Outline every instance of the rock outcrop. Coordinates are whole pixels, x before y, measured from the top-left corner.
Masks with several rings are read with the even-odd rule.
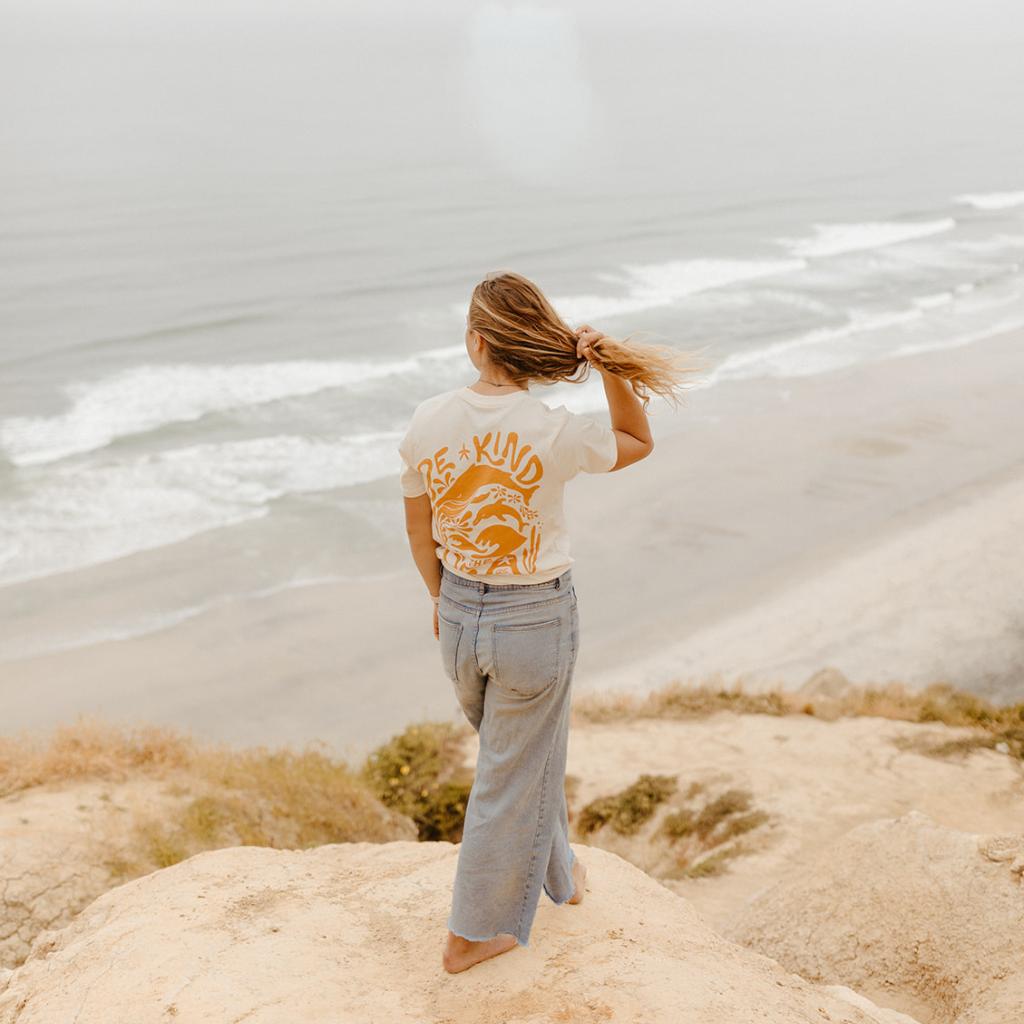
[[[454,976],[444,972],[440,961],[458,847],[452,843],[397,842],[332,844],[303,851],[242,847],[206,852],[103,893],[63,930],[39,935],[26,962],[0,983],[0,1024],[182,1024],[244,1021],[248,1024],[376,1022],[450,1024],[571,1021],[581,1024],[616,1021],[788,1024],[889,1024],[894,1018],[815,987],[767,958],[716,936],[687,902],[621,858],[602,850],[574,847],[588,864],[588,894],[580,906],[556,906],[543,895],[528,948],[519,947]]]
[[[123,830],[129,827],[140,807],[162,807],[159,783],[138,778],[122,785],[89,780],[19,791],[0,799],[0,968],[11,968],[22,962],[38,933],[67,925],[78,912],[117,881],[104,862],[111,848],[98,837],[111,833],[115,824]]]
[[[198,795],[219,790],[199,786],[187,773],[162,777],[140,772],[121,781],[98,779],[70,779],[17,791],[0,799],[0,969],[17,967],[24,959],[39,932],[61,928],[102,892],[148,869],[131,863],[141,850],[132,830],[146,822],[164,823],[179,820]],[[410,819],[356,792],[357,807],[366,838],[414,839],[418,830]]]
[[[772,885],[753,899],[727,936],[778,960],[786,968],[821,983],[845,985],[883,1005],[901,1008],[938,1024],[1013,1024],[1024,1019],[1024,834],[974,834],[943,827],[917,810],[898,817],[860,825],[821,852],[795,876]]]
[[[769,884],[792,876],[855,827],[918,809],[943,826],[973,833],[1024,833],[1024,775],[1019,761],[993,749],[980,749],[942,759],[924,754],[917,748],[971,735],[971,730],[946,726],[940,722],[918,723],[862,716],[825,720],[808,715],[735,714],[724,711],[704,719],[646,719],[574,726],[569,743],[568,771],[580,781],[569,806],[576,813],[593,800],[618,792],[645,773],[676,776],[679,792],[659,805],[649,824],[631,836],[616,836],[610,828],[587,838],[632,862],[690,901],[717,932],[726,933],[751,898]],[[678,808],[679,798],[694,783],[704,784],[707,798],[735,788],[750,792],[752,808],[767,813],[769,821],[738,840],[745,852],[725,860],[725,871],[715,876],[675,879],[663,874],[665,842],[655,838],[665,816]],[[468,761],[475,760],[477,741],[471,737],[466,744]]]

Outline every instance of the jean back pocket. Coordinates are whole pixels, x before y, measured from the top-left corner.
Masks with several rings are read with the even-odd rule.
[[[560,672],[563,623],[562,617],[522,624],[494,624],[492,636],[492,657],[496,682],[503,689],[517,696],[532,697],[539,695],[556,682]]]

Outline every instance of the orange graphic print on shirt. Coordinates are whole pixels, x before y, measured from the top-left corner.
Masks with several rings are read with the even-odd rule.
[[[468,575],[487,574],[527,575],[534,572],[540,543],[541,517],[529,504],[544,473],[543,464],[528,443],[521,443],[518,433],[495,431],[471,438],[471,448],[465,443],[451,456],[448,445],[438,449],[432,457],[422,460],[416,468],[427,476],[430,498],[438,534],[452,568]]]

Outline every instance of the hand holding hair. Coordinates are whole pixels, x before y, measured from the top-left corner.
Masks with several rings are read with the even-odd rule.
[[[600,370],[600,363],[594,359],[593,345],[606,336],[601,332],[585,324],[575,329],[578,338],[577,347],[577,357],[585,360]]]

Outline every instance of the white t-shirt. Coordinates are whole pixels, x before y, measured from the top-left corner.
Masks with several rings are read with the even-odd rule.
[[[429,493],[433,513],[432,526],[439,559],[453,573],[476,580],[518,584],[545,582],[563,573],[572,563],[563,508],[563,484],[580,472],[609,472],[618,457],[615,432],[595,419],[570,412],[565,406],[550,407],[532,394],[518,389],[505,394],[481,394],[462,386],[424,400],[417,407],[398,448],[402,461],[400,484],[407,498]]]

